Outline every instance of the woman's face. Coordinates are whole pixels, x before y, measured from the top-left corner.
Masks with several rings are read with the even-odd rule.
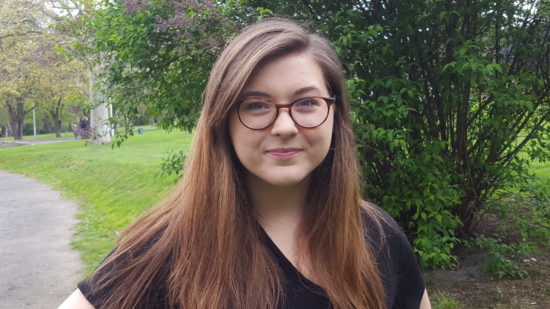
[[[280,109],[278,115],[273,124],[263,130],[252,130],[246,127],[240,122],[236,109],[231,113],[229,126],[230,135],[237,157],[248,172],[248,180],[259,181],[278,186],[292,186],[304,181],[317,166],[324,160],[330,147],[334,120],[334,105],[331,105],[327,120],[321,125],[314,128],[303,128],[294,123],[287,108]],[[269,99],[278,105],[291,103],[300,98],[315,96],[330,97],[323,74],[319,65],[306,53],[295,53],[276,58],[266,63],[257,69],[246,84],[239,98],[241,100],[250,97]]]

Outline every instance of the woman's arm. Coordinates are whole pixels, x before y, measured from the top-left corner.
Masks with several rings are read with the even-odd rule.
[[[431,306],[429,298],[426,290],[424,290],[424,293],[420,304],[419,309],[431,309]]]
[[[60,309],[94,309],[93,305],[88,301],[79,289],[77,289],[57,308]]]

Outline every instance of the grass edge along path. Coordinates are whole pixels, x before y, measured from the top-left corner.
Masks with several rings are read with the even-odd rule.
[[[176,181],[175,177],[168,177],[160,174],[161,159],[167,156],[168,152],[183,150],[187,151],[192,138],[192,134],[175,131],[149,130],[144,134],[133,136],[119,148],[113,148],[109,145],[93,146],[81,141],[72,141],[52,144],[4,148],[0,148],[0,169],[8,172],[22,174],[50,184],[57,190],[63,191],[64,197],[79,201],[79,208],[77,216],[79,220],[73,239],[72,246],[81,253],[81,258],[85,265],[84,276],[90,274],[97,265],[113,247],[116,235],[136,217],[151,206],[157,203],[170,192]]]

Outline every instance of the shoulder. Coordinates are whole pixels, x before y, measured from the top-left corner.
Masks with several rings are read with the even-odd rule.
[[[362,221],[366,238],[369,242],[369,245],[373,246],[375,250],[384,248],[391,249],[394,247],[406,247],[410,248],[410,244],[407,238],[395,220],[385,211],[376,205],[365,201],[363,201],[362,208]]]
[[[138,290],[144,292],[139,296],[144,298],[140,302],[148,304],[147,308],[159,308],[164,306],[166,297],[167,288],[166,284],[169,270],[169,259],[159,253],[155,246],[165,229],[162,229],[141,243],[129,248],[120,246],[121,244],[113,249],[100,264],[93,274],[78,284],[78,288],[82,294],[93,306],[98,307],[102,306],[111,300],[113,295],[120,299],[119,295],[122,295],[130,290],[134,291]],[[152,271],[146,272],[147,265],[153,265],[153,263],[159,267],[151,267]]]
[[[116,248],[115,248],[105,257],[98,268],[94,272],[94,273],[82,281],[78,283],[77,287],[77,291],[94,307],[101,307],[105,300],[108,296],[109,292],[109,288],[101,287],[103,288],[98,288],[100,282],[104,282],[110,277],[110,273],[113,269],[113,264],[105,265],[107,260],[109,260],[110,256],[115,252]]]
[[[79,289],[77,289],[57,308],[60,309],[94,309],[94,307],[85,297]]]
[[[378,206],[365,202],[362,209],[364,209],[362,218],[365,232],[365,238],[376,260],[380,275],[383,282],[386,295],[387,308],[418,308],[424,292],[425,287],[417,260],[409,240],[393,218]]]

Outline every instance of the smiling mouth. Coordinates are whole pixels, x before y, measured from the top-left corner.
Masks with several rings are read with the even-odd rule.
[[[280,159],[289,159],[294,157],[300,153],[302,149],[294,148],[276,148],[278,149],[273,149],[266,151],[267,154],[273,157]]]

